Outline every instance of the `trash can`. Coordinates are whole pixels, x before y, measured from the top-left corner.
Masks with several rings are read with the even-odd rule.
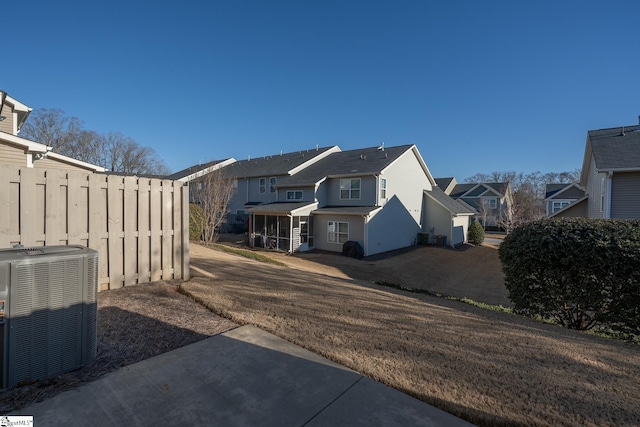
[[[442,247],[446,246],[447,238],[447,236],[445,235],[437,235],[436,238],[436,245],[438,246],[442,246]]]
[[[423,245],[427,245],[428,243],[428,238],[429,234],[424,232],[420,232],[417,236],[417,240],[418,244]]]

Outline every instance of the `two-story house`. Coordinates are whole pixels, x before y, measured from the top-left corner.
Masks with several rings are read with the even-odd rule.
[[[582,203],[587,197],[585,190],[581,188],[575,183],[550,183],[545,185],[545,204],[547,217],[560,217],[575,216],[586,217],[586,203]],[[576,204],[575,209],[571,204]]]
[[[437,178],[436,181],[440,189],[446,194],[456,200],[463,202],[476,211],[476,217],[481,224],[486,228],[501,228],[504,224],[508,222],[511,214],[512,197],[510,183],[506,182],[484,183],[457,183],[456,178]]]
[[[435,182],[427,166],[415,145],[406,145],[386,148],[382,146],[335,152],[278,182],[275,190],[279,202],[251,207],[251,244],[274,247],[291,252],[315,248],[328,251],[341,252],[346,241],[354,241],[360,244],[366,256],[416,244],[418,233],[431,231],[445,223],[440,232],[450,237],[449,242],[453,243],[451,211],[433,209],[434,214],[426,218],[426,207],[436,202],[424,192],[432,193]],[[462,241],[466,241],[466,229],[461,233]],[[436,221],[444,215],[445,221]]]
[[[55,153],[49,146],[23,138],[18,136],[21,128],[27,119],[32,109],[11,97],[4,92],[0,91],[0,164],[11,165],[21,167],[45,169],[56,169],[73,170],[89,172],[106,172],[105,168]]]
[[[635,219],[640,219],[640,125],[620,127],[588,131],[580,181],[580,186],[586,190],[588,198],[580,203],[575,203],[569,206],[573,210],[583,208],[582,204],[586,204],[586,216],[590,218]]]

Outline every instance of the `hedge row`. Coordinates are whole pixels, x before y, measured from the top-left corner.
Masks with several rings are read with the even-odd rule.
[[[505,275],[505,281],[515,311],[521,314],[555,319],[563,326],[574,329],[589,329],[595,326],[610,328],[614,331],[640,337],[640,220],[606,220],[574,218],[535,221],[516,228],[505,239],[499,249],[499,255]]]

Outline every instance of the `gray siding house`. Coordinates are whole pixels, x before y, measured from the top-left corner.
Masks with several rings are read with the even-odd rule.
[[[447,195],[454,199],[464,203],[467,206],[475,210],[475,217],[482,223],[484,227],[501,227],[501,224],[508,221],[511,215],[512,197],[510,184],[507,182],[483,183],[468,183],[458,184],[455,178],[437,178],[436,181],[440,189]]]
[[[366,256],[414,245],[420,232],[437,233],[450,236],[449,242],[466,242],[466,228],[471,211],[467,209],[467,215],[462,215],[463,208],[462,204],[455,204],[455,217],[465,217],[452,225],[452,210],[435,211],[429,216],[425,207],[432,205],[432,199],[424,193],[431,194],[436,183],[415,145],[406,145],[386,148],[382,146],[333,153],[294,174],[278,181],[276,191],[279,202],[251,207],[251,244],[275,247],[292,252],[315,248],[335,252],[341,252],[346,241],[354,241],[360,244]]]
[[[580,203],[586,204],[586,216],[590,218],[635,219],[640,219],[640,125],[620,127],[588,131],[581,175],[580,184],[586,191],[588,198]],[[580,206],[576,203],[575,209]]]
[[[545,185],[545,204],[547,217],[566,217],[577,216],[582,217],[586,216],[586,203],[582,203],[587,199],[586,191],[574,183],[553,183]]]

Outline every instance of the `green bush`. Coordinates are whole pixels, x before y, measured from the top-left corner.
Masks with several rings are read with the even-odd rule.
[[[477,221],[473,221],[469,226],[468,235],[468,239],[470,243],[478,245],[484,242],[485,236],[485,232],[481,224]]]
[[[190,240],[201,241],[204,229],[204,224],[205,218],[203,209],[198,205],[193,203],[189,203],[189,236]]]
[[[505,238],[499,249],[499,255],[505,275],[505,283],[516,313],[553,319],[565,327],[582,330],[603,326],[630,336],[640,336],[640,220],[604,220],[577,218],[564,219],[535,221],[516,228]]]

